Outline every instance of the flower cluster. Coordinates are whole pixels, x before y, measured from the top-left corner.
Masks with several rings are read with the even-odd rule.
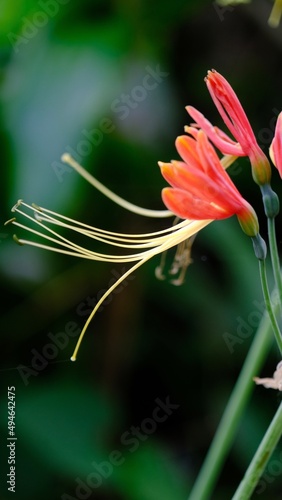
[[[48,243],[43,243],[15,238],[19,244],[29,244],[69,255],[92,260],[120,263],[133,263],[132,267],[105,293],[94,309],[84,327],[72,359],[76,358],[77,351],[87,327],[101,304],[112,291],[131,273],[154,256],[166,252],[169,248],[179,245],[172,272],[181,274],[173,281],[178,284],[182,282],[187,267],[191,261],[191,245],[196,233],[214,220],[223,219],[236,215],[244,232],[252,238],[256,254],[259,259],[265,259],[264,241],[260,239],[258,220],[254,209],[241,195],[225,170],[239,156],[249,156],[254,180],[263,188],[269,186],[271,175],[270,163],[258,144],[250,124],[241,104],[233,89],[224,77],[213,69],[208,74],[205,80],[211,96],[225,124],[233,137],[229,137],[225,132],[213,125],[195,108],[188,106],[187,111],[195,122],[185,128],[187,135],[181,135],[176,140],[176,148],[182,160],[171,161],[170,163],[159,162],[161,173],[171,187],[165,187],[162,192],[162,199],[168,210],[153,211],[136,206],[124,200],[99,183],[95,178],[66,153],[61,159],[66,162],[90,183],[119,205],[133,212],[150,217],[170,217],[174,215],[183,220],[162,231],[144,234],[122,234],[89,226],[35,205],[29,205],[20,200],[12,210],[28,218],[31,223],[40,227],[39,231],[31,227],[27,227],[14,218],[10,222],[17,226],[27,230]],[[85,248],[64,237],[54,230],[55,226],[86,236],[90,243],[94,240],[104,243],[114,249],[118,247],[124,250],[125,254],[100,253],[90,248]],[[269,154],[282,177],[282,115],[278,118],[275,134]],[[162,278],[162,267],[158,267],[157,274]],[[215,147],[221,152],[222,158],[218,156]]]

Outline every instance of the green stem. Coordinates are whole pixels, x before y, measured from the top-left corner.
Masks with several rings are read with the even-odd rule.
[[[261,283],[263,293],[266,307],[267,311],[269,315],[273,330],[275,338],[282,355],[282,338],[280,330],[273,310],[271,298],[269,292],[267,281],[266,268],[265,264],[265,260],[259,260],[259,264]],[[279,300],[279,307],[281,305]]]
[[[282,291],[282,278],[281,274],[279,258],[277,246],[276,234],[275,225],[275,221],[274,217],[267,217],[268,225],[269,245],[272,264],[273,272],[277,289],[279,294],[280,306],[280,311],[281,313]]]
[[[246,472],[244,477],[231,500],[247,500],[249,499],[257,484],[280,438],[282,433],[282,403],[281,403],[267,431],[262,440],[260,445],[251,462]]]
[[[237,428],[244,410],[249,399],[254,385],[252,379],[259,371],[270,349],[272,338],[272,326],[268,314],[265,313],[262,319],[239,376],[225,410],[207,455],[189,497],[189,500],[204,500],[209,498],[220,473],[224,462],[229,451],[232,445]]]

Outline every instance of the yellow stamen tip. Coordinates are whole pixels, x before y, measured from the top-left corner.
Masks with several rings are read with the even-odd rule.
[[[17,221],[16,220],[15,216],[14,218],[12,218],[8,220],[4,223],[4,227],[5,226],[9,224],[15,222],[13,221]]]
[[[21,246],[24,244],[20,241],[20,240],[16,235],[15,233],[13,236],[13,240],[18,244]]]
[[[19,199],[16,204],[12,207],[11,211],[14,212],[15,212],[22,203],[24,201],[21,199]]]
[[[66,163],[69,163],[71,161],[71,157],[69,153],[65,153],[61,156],[61,160]]]
[[[76,360],[76,357],[75,356],[71,356],[70,360],[73,362],[77,361]]]

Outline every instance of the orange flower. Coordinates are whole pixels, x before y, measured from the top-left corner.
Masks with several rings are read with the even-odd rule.
[[[204,132],[200,130],[197,134],[197,138],[192,138],[188,136],[181,136],[176,139],[176,147],[178,152],[184,161],[173,161],[169,163],[159,162],[162,174],[172,187],[164,188],[162,192],[162,198],[166,206],[174,213],[184,219],[202,220],[207,219],[224,219],[236,214],[243,229],[250,237],[258,234],[259,229],[257,217],[252,207],[241,195],[224,169],[213,147]]]
[[[158,231],[142,233],[119,233],[88,225],[34,204],[32,206],[19,200],[13,208],[13,212],[29,221],[29,225],[24,224],[13,217],[9,222],[31,234],[35,239],[27,240],[14,235],[14,239],[21,245],[25,244],[79,258],[124,265],[131,264],[129,268],[123,268],[121,275],[105,292],[98,301],[88,318],[81,332],[71,359],[75,360],[84,335],[91,321],[104,300],[112,294],[128,276],[132,275],[136,270],[152,258],[158,255],[162,255],[161,263],[156,270],[156,277],[163,279],[164,256],[170,248],[177,247],[175,258],[170,273],[173,277],[172,282],[177,285],[183,283],[186,270],[191,262],[191,245],[196,234],[213,220],[188,220],[178,221],[164,229]],[[93,186],[118,205],[132,212],[146,217],[161,218],[174,217],[173,213],[167,210],[152,210],[137,206],[118,196],[103,185],[72,158],[65,153],[61,159],[71,167]],[[105,245],[105,252],[97,251],[95,247],[95,241]],[[83,237],[85,238],[85,246],[80,244]],[[79,236],[79,241],[76,241],[75,236]],[[65,235],[60,234],[62,228]]]

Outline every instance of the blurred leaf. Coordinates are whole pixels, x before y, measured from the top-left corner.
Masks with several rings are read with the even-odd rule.
[[[8,37],[9,33],[13,32],[17,32],[21,27],[23,22],[22,18],[28,13],[34,2],[30,0],[14,0],[12,4],[9,0],[0,0],[0,9],[1,13],[0,20],[0,44],[5,46],[6,45],[11,47]]]
[[[168,452],[155,441],[151,440],[150,443],[142,443],[139,449],[126,457],[124,464],[116,469],[114,478],[119,485],[120,491],[124,494],[126,499],[131,500],[183,500],[187,495],[188,487],[186,479],[180,473],[176,465],[171,458]]]
[[[16,164],[16,180],[13,184],[12,196],[14,200],[20,197],[33,201],[36,193],[36,202],[43,205],[52,200],[52,206],[56,209],[65,205],[74,194],[75,182],[77,178],[73,173],[66,169],[61,172],[59,168],[61,154],[69,147],[82,153],[83,158],[86,154],[81,145],[85,140],[84,129],[90,130],[93,124],[110,111],[109,106],[111,102],[112,81],[118,81],[118,66],[89,46],[50,45],[41,32],[12,60],[7,70],[5,84],[3,88],[3,106],[6,124],[13,141]],[[94,150],[94,144],[88,143],[87,157]],[[38,74],[37,68],[41,59],[45,61]]]
[[[106,453],[105,442],[111,428],[116,420],[116,412],[112,402],[108,401],[102,393],[90,387],[65,383],[59,381],[54,384],[49,383],[48,387],[43,388],[42,384],[21,394],[17,403],[20,409],[17,415],[17,431],[21,438],[22,442],[29,446],[49,467],[59,472],[71,475],[86,474],[93,460],[99,460]]]

